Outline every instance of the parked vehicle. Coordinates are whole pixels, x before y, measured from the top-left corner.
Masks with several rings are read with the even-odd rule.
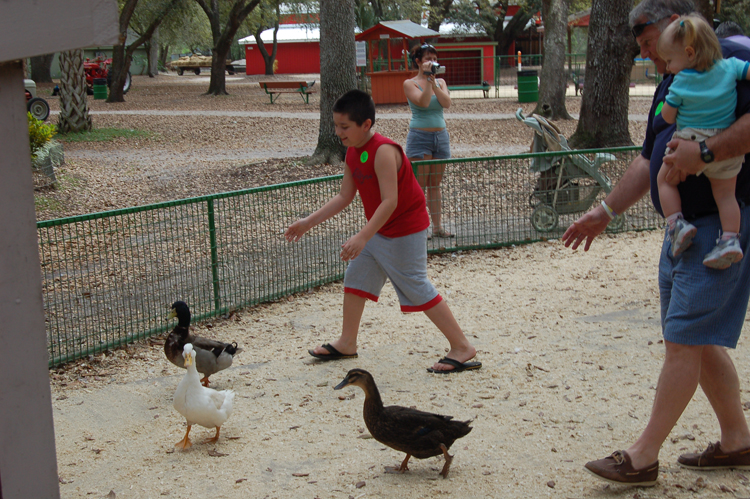
[[[87,58],[84,63],[84,71],[89,95],[93,94],[94,79],[99,78],[106,78],[108,87],[111,85],[112,77],[109,70],[112,63],[111,57],[106,59],[99,57],[92,60]],[[132,79],[130,72],[128,72],[123,89],[123,93],[127,93],[131,87]]]
[[[30,79],[25,79],[24,82],[27,106],[27,111],[31,113],[33,117],[44,122],[49,117],[50,111],[50,107],[46,100],[37,96],[36,83]]]
[[[181,77],[185,71],[192,71],[196,75],[200,75],[201,71],[201,68],[210,70],[212,66],[212,56],[192,55],[190,56],[184,56],[169,63],[169,67],[177,72]],[[229,75],[235,75],[235,69],[228,59],[225,69]]]

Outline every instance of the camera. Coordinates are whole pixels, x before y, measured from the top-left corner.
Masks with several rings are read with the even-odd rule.
[[[431,71],[429,72],[425,72],[425,74],[431,75],[435,75],[444,74],[446,69],[438,63],[434,61],[431,65]]]

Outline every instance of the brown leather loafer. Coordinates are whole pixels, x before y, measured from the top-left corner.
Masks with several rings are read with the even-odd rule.
[[[626,485],[647,487],[654,486],[657,482],[659,469],[658,468],[658,461],[644,468],[637,470],[633,468],[630,457],[625,451],[615,451],[612,455],[606,458],[586,463],[585,469],[598,478],[613,483]]]
[[[721,449],[720,442],[713,444],[709,444],[706,450],[700,453],[688,453],[680,455],[677,463],[686,468],[703,470],[724,469],[730,468],[741,469],[750,469],[750,448],[732,452],[726,452]]]

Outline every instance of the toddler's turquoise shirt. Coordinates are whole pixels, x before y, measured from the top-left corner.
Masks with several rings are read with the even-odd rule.
[[[678,130],[685,128],[712,129],[723,129],[729,127],[735,120],[735,110],[737,99],[736,80],[745,80],[750,63],[731,57],[716,61],[710,69],[705,71],[697,71],[693,69],[685,69],[676,74],[665,99],[668,104],[678,110],[676,121]]]

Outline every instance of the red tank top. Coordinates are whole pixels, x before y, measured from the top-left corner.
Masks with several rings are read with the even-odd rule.
[[[369,221],[382,201],[377,177],[374,168],[375,155],[380,146],[386,144],[397,147],[402,157],[402,164],[397,173],[398,202],[396,208],[388,220],[378,232],[382,235],[388,237],[401,237],[419,232],[426,229],[429,225],[429,219],[426,208],[425,196],[413,172],[411,164],[399,144],[375,132],[373,136],[362,148],[348,147],[346,155],[346,163],[351,172],[356,186],[362,200],[366,218]]]

